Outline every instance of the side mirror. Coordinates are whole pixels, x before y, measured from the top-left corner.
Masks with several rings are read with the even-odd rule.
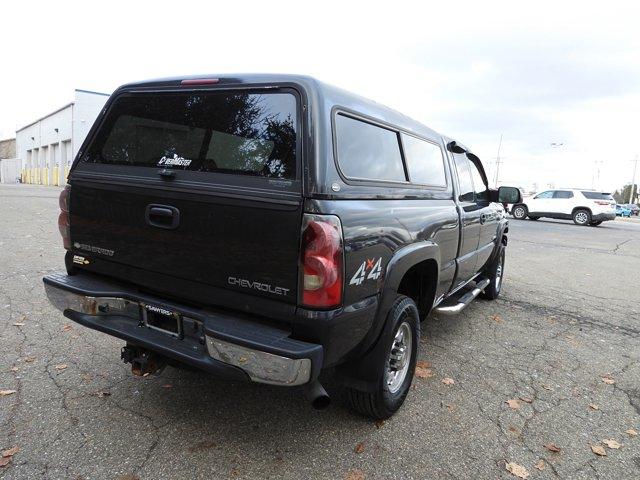
[[[511,187],[501,186],[498,190],[498,202],[501,203],[512,204],[519,203],[522,199],[521,193],[519,189],[515,187]]]

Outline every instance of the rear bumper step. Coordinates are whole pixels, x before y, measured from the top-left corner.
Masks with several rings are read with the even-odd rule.
[[[89,274],[68,275],[62,272],[43,277],[47,295],[51,303],[68,318],[87,327],[112,335],[174,359],[223,377],[235,380],[251,380],[255,382],[286,386],[294,386],[308,383],[316,379],[320,372],[323,360],[323,346],[289,338],[290,331],[238,316],[211,312],[185,306],[139,292],[122,284]],[[180,336],[170,335],[144,325],[141,309],[149,305],[176,313],[183,323],[183,331]]]
[[[458,314],[462,311],[490,284],[490,279],[484,279],[476,282],[476,287],[459,298],[456,303],[449,303],[439,306],[434,309],[436,313],[444,315],[454,315]]]

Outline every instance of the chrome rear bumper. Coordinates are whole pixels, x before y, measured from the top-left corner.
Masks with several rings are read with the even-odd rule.
[[[290,339],[287,332],[261,323],[181,306],[134,292],[115,292],[112,284],[104,289],[105,297],[95,290],[95,283],[90,283],[91,291],[79,291],[80,279],[57,273],[44,279],[46,293],[51,304],[71,319],[86,326],[144,346],[157,352],[206,369],[212,363],[219,363],[239,369],[253,382],[285,386],[303,385],[317,378],[322,364],[322,346]],[[200,338],[177,338],[148,328],[141,321],[141,305],[158,305],[178,313],[190,322],[198,323],[203,334]]]

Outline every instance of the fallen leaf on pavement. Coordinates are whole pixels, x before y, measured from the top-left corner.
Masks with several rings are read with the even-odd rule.
[[[511,400],[507,400],[506,402],[511,409],[516,410],[520,408],[520,400],[516,399],[509,399]]]
[[[415,371],[415,375],[416,377],[424,379],[429,378],[434,376],[434,375],[433,371],[429,368],[419,367],[421,366],[416,366]]]
[[[0,468],[3,467],[7,466],[11,461],[12,457],[0,457]]]
[[[347,473],[344,478],[346,480],[364,480],[366,477],[365,473],[361,470],[357,469],[352,469],[347,472]]]
[[[610,385],[615,384],[615,381],[609,372],[606,374],[601,376],[602,381],[605,383]]]
[[[364,452],[365,448],[365,446],[363,442],[360,442],[355,446],[354,451],[356,454],[360,454]]]
[[[630,428],[624,432],[627,433],[630,437],[634,437],[638,435],[638,432],[635,430]]]
[[[25,326],[26,324],[22,322],[17,322],[13,323],[13,326],[22,327],[20,326]]]
[[[24,362],[29,363],[35,362],[36,358],[32,356],[29,356],[24,359]]]
[[[519,478],[523,479],[527,479],[530,475],[526,468],[522,466],[512,462],[508,462],[505,466],[506,470],[510,472],[513,475]]]
[[[541,471],[544,470],[545,466],[545,463],[543,459],[539,459],[537,463],[536,461],[535,468]]]
[[[546,384],[542,384],[542,386],[545,390],[552,391],[553,389],[550,385]]]
[[[215,447],[216,443],[212,441],[203,441],[199,443],[191,446],[186,450],[190,453],[194,453],[202,451],[208,450]]]
[[[66,332],[71,330],[74,328],[69,324],[65,324],[62,329],[62,330]]]
[[[92,392],[88,395],[94,396],[100,398],[111,395],[111,392],[107,391],[95,391],[97,392]]]
[[[500,315],[493,315],[489,318],[497,323],[502,323],[502,317],[501,319]]]
[[[19,370],[20,369],[16,366],[12,366],[10,369],[10,371],[14,372],[18,372]]]
[[[7,396],[16,393],[16,390],[11,390],[7,389],[5,390],[0,390],[0,396]]]
[[[605,439],[601,441],[608,447],[611,449],[619,449],[622,445],[614,439]]]
[[[451,404],[446,404],[447,409],[451,412],[455,411],[456,407],[455,405]]]
[[[385,422],[384,420],[379,420],[375,422],[376,429],[381,429]]]
[[[57,370],[61,371],[66,369],[69,366],[66,364],[58,364],[53,367]]]
[[[593,453],[600,456],[607,456],[607,454],[605,450],[602,446],[598,445],[592,445],[590,446]]]
[[[455,382],[452,378],[446,377],[442,379],[441,382],[446,385],[451,385],[455,383]]]
[[[544,447],[548,450],[552,452],[557,453],[561,452],[561,449],[558,447],[553,443],[548,443],[550,444],[545,444]]]
[[[2,457],[10,457],[14,455],[19,451],[19,447],[17,446],[15,446],[2,452]]]
[[[518,398],[520,399],[519,400],[523,401],[523,402],[531,404],[533,401],[533,399],[529,397],[522,396]]]
[[[591,403],[590,402],[589,407],[593,410],[599,410],[599,406],[597,404]]]
[[[418,361],[416,364],[417,367],[425,368],[428,369],[432,367],[432,366],[431,362],[427,361]]]

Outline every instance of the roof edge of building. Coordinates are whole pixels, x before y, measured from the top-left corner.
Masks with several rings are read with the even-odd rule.
[[[21,131],[47,118],[73,105],[74,105],[75,101],[72,101],[53,111],[41,117],[22,127],[16,130],[16,134]]]
[[[110,94],[101,92],[94,91],[83,89],[77,89],[77,88],[73,91],[86,93],[99,95],[104,96],[110,96]]]

